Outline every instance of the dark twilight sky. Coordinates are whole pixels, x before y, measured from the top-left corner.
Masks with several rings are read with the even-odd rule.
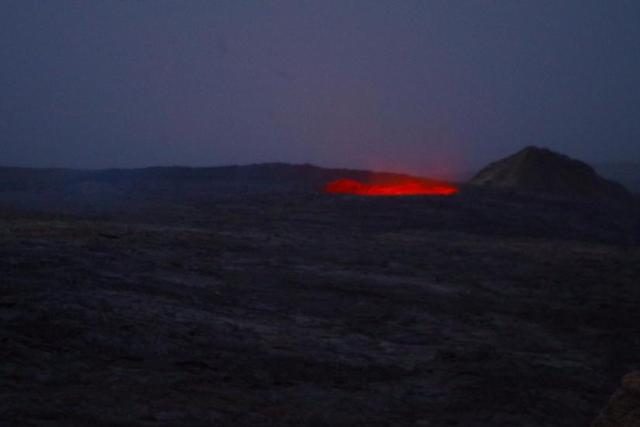
[[[158,165],[219,165],[277,161],[412,172],[435,176],[476,167],[531,144],[545,146],[587,161],[640,161],[640,3],[636,0],[364,0],[230,1],[96,0],[1,0],[0,9],[0,165],[101,168]]]

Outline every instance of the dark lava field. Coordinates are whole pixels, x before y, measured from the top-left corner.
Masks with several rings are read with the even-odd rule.
[[[18,211],[5,202],[0,218],[0,426],[462,426],[588,426],[616,388],[622,375],[640,366],[640,227],[635,208],[561,199],[467,190],[450,197],[367,198],[292,191],[212,198],[198,197],[129,201],[110,210],[45,213]]]

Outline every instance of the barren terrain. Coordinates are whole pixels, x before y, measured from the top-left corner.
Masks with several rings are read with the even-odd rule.
[[[637,221],[631,214],[575,202],[467,192],[450,198],[359,198],[294,192],[140,204],[99,213],[30,214],[4,209],[0,223],[0,426],[267,426],[586,426],[594,418],[624,374],[640,364],[640,254]]]

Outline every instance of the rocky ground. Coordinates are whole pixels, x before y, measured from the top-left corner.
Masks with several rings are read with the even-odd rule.
[[[621,386],[612,397],[607,406],[601,413],[591,427],[636,427],[640,426],[640,372],[633,372],[628,374],[623,378]]]
[[[501,199],[453,198],[363,199],[312,194],[138,206],[135,210],[88,216],[5,213],[0,216],[0,426],[380,426],[587,426],[595,418],[625,373],[637,368],[640,360],[640,248],[636,245],[635,222],[613,221],[609,211],[567,209],[566,202],[524,202],[518,198]]]

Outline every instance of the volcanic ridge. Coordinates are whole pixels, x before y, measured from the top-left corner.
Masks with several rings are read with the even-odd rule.
[[[515,154],[490,164],[477,173],[470,181],[470,185],[500,189],[509,189],[534,193],[541,193],[572,197],[603,198],[627,198],[631,195],[622,185],[605,179],[596,173],[592,167],[585,163],[544,148],[529,146]]]

